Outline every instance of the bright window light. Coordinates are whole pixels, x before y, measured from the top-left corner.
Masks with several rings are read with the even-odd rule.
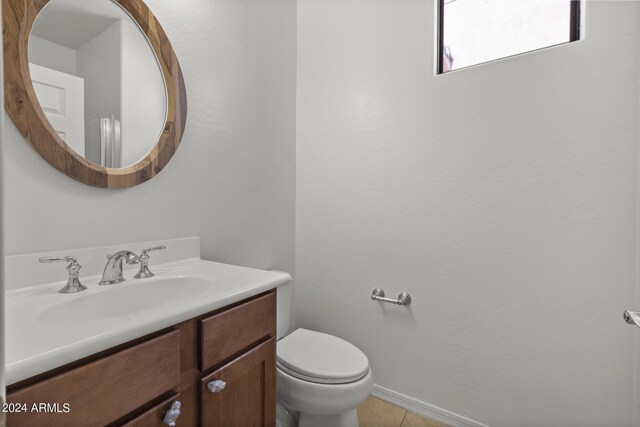
[[[440,0],[440,47],[439,73],[450,71],[542,48],[577,40],[579,39],[579,0]]]

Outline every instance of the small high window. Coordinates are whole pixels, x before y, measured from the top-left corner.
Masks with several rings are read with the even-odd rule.
[[[438,74],[518,54],[572,41],[578,40],[580,35],[580,0],[439,0],[439,55]]]

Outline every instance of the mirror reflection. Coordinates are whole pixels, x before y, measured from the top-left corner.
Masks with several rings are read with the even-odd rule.
[[[155,54],[141,29],[125,10],[112,0],[51,0],[38,15],[29,38],[29,65],[33,86],[42,110],[57,133],[77,154],[96,164],[112,168],[122,168],[136,164],[147,155],[156,144],[165,124],[167,111],[167,98],[164,78]]]

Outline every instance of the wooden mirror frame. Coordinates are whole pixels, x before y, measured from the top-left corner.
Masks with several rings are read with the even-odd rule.
[[[79,155],[60,138],[47,119],[39,103],[31,81],[28,59],[28,45],[30,33],[37,16],[50,0],[2,0],[3,41],[4,45],[4,84],[5,108],[22,135],[49,164],[70,177],[89,185],[102,188],[125,188],[137,185],[150,179],[163,169],[176,151],[185,129],[187,108],[186,91],[182,72],[175,53],[167,36],[155,17],[143,0],[110,0],[120,5],[137,23],[147,38],[158,60],[165,82],[167,98],[167,116],[163,132],[149,154],[133,166],[122,168],[107,168],[89,161]]]

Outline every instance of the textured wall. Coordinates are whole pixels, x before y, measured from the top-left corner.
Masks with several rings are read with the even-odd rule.
[[[434,2],[417,0],[299,0],[298,5],[298,105],[296,267],[297,324],[335,334],[356,343],[370,358],[377,384],[491,426],[630,426],[632,421],[632,331],[621,321],[621,314],[634,300],[636,155],[638,111],[639,2],[587,2],[585,40],[434,77]],[[375,303],[368,298],[376,285],[392,296],[405,289],[415,298],[409,309]]]
[[[640,427],[640,357],[637,356],[640,355],[640,329],[632,327],[634,338],[634,370],[633,374],[634,392],[634,396],[633,401],[635,402],[634,409],[634,427]],[[634,310],[640,310],[640,249],[640,233],[637,231],[640,230],[640,168],[639,166],[636,185],[636,241],[636,285],[635,304],[630,306]],[[640,79],[638,79],[637,93],[639,97],[639,107],[640,105]],[[638,151],[637,165],[640,165],[640,148]],[[640,112],[639,110],[638,122],[640,125]],[[640,126],[638,140],[640,146]]]
[[[31,34],[29,45],[29,62],[69,74],[76,75],[77,71],[77,52],[74,50]]]
[[[5,325],[4,318],[4,291],[5,287],[4,278],[4,257],[5,253],[4,246],[4,238],[0,238],[0,350],[0,388],[0,403],[4,403],[6,394],[5,388],[4,337],[4,329]],[[0,185],[0,236],[4,236],[6,228],[4,217],[5,204],[4,201],[4,192],[3,185]],[[3,47],[0,45],[0,104],[4,106],[4,76],[3,72],[4,68],[3,61]],[[4,115],[0,115],[0,159],[4,159],[5,153],[5,144],[4,131],[6,127],[5,119]],[[0,163],[0,182],[6,182],[6,174],[3,160]],[[0,415],[0,427],[4,427],[6,418],[4,413]],[[2,6],[0,3],[0,14],[2,10]]]
[[[188,93],[189,113],[184,139],[173,159],[161,174],[145,184],[127,190],[100,190],[78,183],[49,166],[22,138],[7,117],[3,162],[6,178],[3,183],[7,230],[3,236],[8,254],[195,235],[202,236],[203,257],[220,261],[293,272],[294,214],[296,4],[294,0],[148,0],[147,4],[153,10],[169,36],[182,66]]]

